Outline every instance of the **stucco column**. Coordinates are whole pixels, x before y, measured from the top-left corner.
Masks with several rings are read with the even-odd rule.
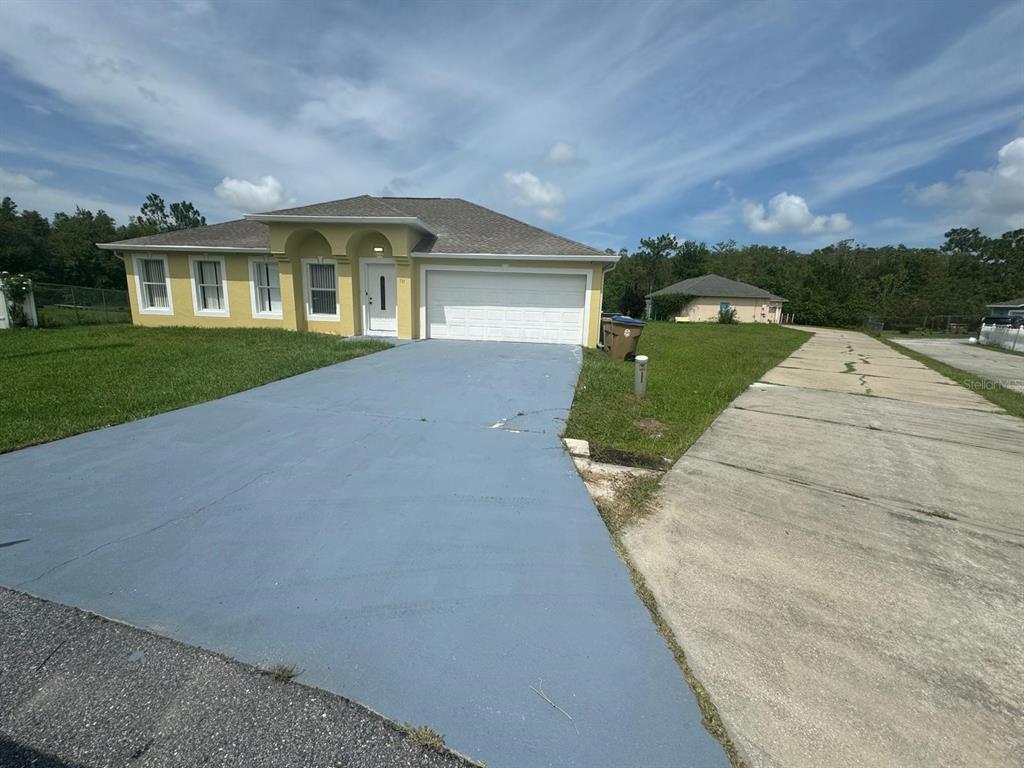
[[[353,336],[361,333],[361,303],[358,290],[357,260],[346,253],[332,253],[333,258],[337,260],[338,270],[340,331],[342,336]]]
[[[419,311],[418,298],[415,292],[414,266],[408,254],[403,255],[395,254],[396,271],[397,315],[397,336],[401,339],[411,339],[416,338]]]
[[[297,267],[285,253],[273,253],[272,255],[278,265],[282,308],[282,321],[285,328],[291,330],[305,330],[305,318],[302,306],[302,295],[301,276],[298,272]]]

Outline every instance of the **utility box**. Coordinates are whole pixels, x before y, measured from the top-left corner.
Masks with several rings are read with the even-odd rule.
[[[638,341],[645,326],[645,322],[623,315],[614,315],[603,319],[602,324],[604,346],[609,357],[616,360],[629,361],[635,360]]]

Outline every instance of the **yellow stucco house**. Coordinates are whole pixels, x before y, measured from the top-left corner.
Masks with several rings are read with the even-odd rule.
[[[676,283],[647,295],[647,317],[651,316],[652,298],[657,296],[678,295],[685,298],[675,319],[679,322],[702,322],[717,321],[721,312],[728,309],[735,310],[735,320],[742,323],[781,323],[784,299],[756,286],[713,274],[707,274]]]
[[[604,274],[614,267],[618,257],[540,229],[461,199],[363,196],[247,216],[239,220],[98,245],[121,256],[126,267],[133,323],[145,326],[176,325],[271,327],[353,335],[558,343],[594,346],[598,343]]]

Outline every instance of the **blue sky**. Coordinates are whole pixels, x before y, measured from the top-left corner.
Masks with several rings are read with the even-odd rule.
[[[1024,224],[1024,2],[491,3],[220,3],[201,0],[116,5],[6,1],[0,33],[0,193],[41,212],[101,207],[124,221],[152,190],[171,200],[192,199],[212,223],[263,210],[366,193],[464,197],[599,247],[635,247],[640,237],[665,232],[689,239],[771,243],[806,249],[849,237],[868,244],[936,245],[950,226],[976,226],[993,235]]]

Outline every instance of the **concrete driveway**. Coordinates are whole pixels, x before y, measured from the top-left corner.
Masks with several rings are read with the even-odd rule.
[[[495,766],[726,766],[721,747],[702,729],[698,708],[664,642],[658,635],[557,435],[572,399],[582,355],[576,347],[431,341],[399,347],[202,405],[0,456],[0,583],[259,664],[292,663],[305,670],[301,681],[347,695],[394,719],[433,726],[456,749]],[[540,687],[572,720],[547,703],[530,686]]]
[[[1001,413],[979,396],[862,333],[818,329],[812,339],[733,403],[665,476],[651,517],[623,534],[623,541],[749,765],[789,767],[960,766],[1001,768],[1017,764],[1024,751],[1024,495],[1024,421]]]
[[[913,350],[956,368],[974,373],[1020,393],[1024,393],[1024,354],[1018,355],[1002,352],[958,339],[906,339],[895,337],[892,341]]]

